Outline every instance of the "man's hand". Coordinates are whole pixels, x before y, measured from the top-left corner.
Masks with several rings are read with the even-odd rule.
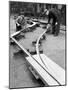
[[[55,25],[59,24],[57,23],[56,21]]]
[[[53,25],[49,24],[47,25],[47,29],[46,33],[52,33],[52,26]]]
[[[48,30],[51,26],[51,24],[48,24],[47,27]]]
[[[17,26],[20,26],[20,24],[16,22]]]

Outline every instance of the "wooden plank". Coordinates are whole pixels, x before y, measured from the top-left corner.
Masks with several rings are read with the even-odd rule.
[[[41,54],[41,57],[49,70],[49,71],[61,84],[62,85],[66,84],[65,83],[65,70],[59,66],[59,65],[54,62],[49,58],[47,56],[43,54]]]
[[[27,59],[27,60],[29,63],[35,70],[38,74],[41,79],[44,83],[45,85],[47,81],[48,85],[52,86],[53,85],[60,85],[51,77],[50,76],[38,63],[32,58],[30,57],[28,58]]]
[[[38,55],[33,55],[34,58],[35,58],[44,68],[47,69],[49,73],[52,74],[54,76],[54,78],[56,78],[60,82],[61,85],[65,85],[65,70],[61,68],[59,65],[56,64],[56,63],[51,60],[46,56],[44,54],[41,54],[42,59],[44,59],[44,62],[46,64],[46,67],[44,65],[40,59]],[[31,57],[26,57],[27,62],[28,61],[32,67],[33,67],[39,75],[42,80],[44,82],[44,85],[46,81],[48,83],[48,85],[52,86],[51,85],[60,85],[34,60]],[[47,67],[47,68],[46,68]]]

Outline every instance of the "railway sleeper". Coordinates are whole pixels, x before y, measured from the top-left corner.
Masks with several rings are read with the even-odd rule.
[[[32,41],[32,45],[34,45],[35,46],[37,41],[36,39],[36,41]],[[39,41],[39,45],[41,45],[41,41]]]
[[[32,51],[29,53],[33,55],[38,53],[36,53],[36,49],[35,51]]]
[[[29,52],[29,49],[26,50]]]
[[[40,23],[36,23],[36,26],[39,27],[40,27]]]
[[[11,38],[10,41],[10,45],[16,45],[16,44]]]
[[[27,20],[27,23],[31,25],[34,23],[29,20]]]
[[[14,51],[14,56],[21,54],[25,56],[26,55],[27,56],[23,50],[19,50],[15,52]]]
[[[45,37],[47,36],[43,35],[40,40],[43,40],[47,38]]]
[[[26,37],[25,36],[24,34],[19,34],[21,35],[18,35],[14,37],[16,40],[19,40]]]
[[[36,26],[35,24],[34,26],[30,27],[29,28],[33,30],[37,27]]]
[[[43,50],[39,50],[39,53],[42,54],[43,52]]]
[[[39,48],[41,45],[42,44],[38,44]],[[36,44],[32,45],[35,47],[36,47]]]
[[[32,45],[35,45],[36,43],[36,41],[32,41]]]
[[[38,81],[39,77],[35,70],[30,66],[29,65],[29,69],[34,76]]]
[[[29,26],[28,28],[25,29],[21,32],[25,33],[30,31],[30,30]]]
[[[45,25],[41,28],[45,29],[47,26],[48,25]]]

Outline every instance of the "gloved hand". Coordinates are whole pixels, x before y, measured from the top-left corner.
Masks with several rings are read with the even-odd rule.
[[[47,27],[48,30],[51,26],[51,24],[48,24]]]
[[[47,25],[47,29],[46,33],[52,33],[52,26],[53,25],[49,24]]]
[[[55,25],[59,24],[57,23],[56,21]]]
[[[17,26],[20,26],[20,24],[16,22]]]

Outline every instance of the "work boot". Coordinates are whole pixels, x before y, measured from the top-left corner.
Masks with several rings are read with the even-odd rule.
[[[50,30],[47,30],[46,33],[49,34],[50,34]]]
[[[58,34],[54,34],[54,36],[58,36]]]

